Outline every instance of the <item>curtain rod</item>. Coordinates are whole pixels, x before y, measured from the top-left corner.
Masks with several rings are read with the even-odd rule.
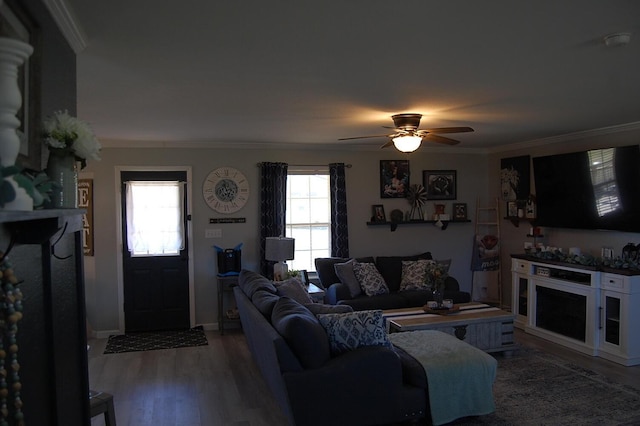
[[[329,166],[329,164],[288,164],[288,166],[299,167],[322,167]],[[352,164],[345,164],[345,167],[348,168],[352,168]],[[263,164],[261,163],[257,163],[257,166],[259,167]]]

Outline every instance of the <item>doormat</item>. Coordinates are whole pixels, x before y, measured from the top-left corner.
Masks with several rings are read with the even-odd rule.
[[[194,328],[186,330],[178,330],[151,332],[144,332],[130,333],[122,335],[113,335],[109,337],[104,354],[109,354],[129,352],[179,348],[199,346],[207,346],[208,341],[201,325]]]

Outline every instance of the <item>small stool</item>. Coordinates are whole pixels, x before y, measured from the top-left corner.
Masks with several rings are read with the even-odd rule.
[[[116,419],[112,395],[105,392],[95,391],[90,391],[90,416],[93,417],[102,413],[104,413],[105,419],[105,426],[116,426]]]

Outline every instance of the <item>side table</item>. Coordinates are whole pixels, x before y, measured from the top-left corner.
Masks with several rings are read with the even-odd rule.
[[[225,309],[225,299],[229,298],[233,301],[233,288],[238,285],[238,275],[226,275],[224,276],[218,275],[217,278],[218,314],[218,323],[220,334],[224,336],[224,331],[225,321],[232,323],[239,323],[239,317],[227,317],[227,309]]]
[[[323,303],[325,294],[325,291],[321,288],[312,283],[309,283],[308,288],[308,293],[312,300],[316,303]]]

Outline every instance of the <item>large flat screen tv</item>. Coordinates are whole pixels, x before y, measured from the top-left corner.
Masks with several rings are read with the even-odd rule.
[[[537,218],[536,225],[561,228],[616,230],[630,232],[640,232],[640,145],[599,149],[533,158],[533,164],[537,210]]]

